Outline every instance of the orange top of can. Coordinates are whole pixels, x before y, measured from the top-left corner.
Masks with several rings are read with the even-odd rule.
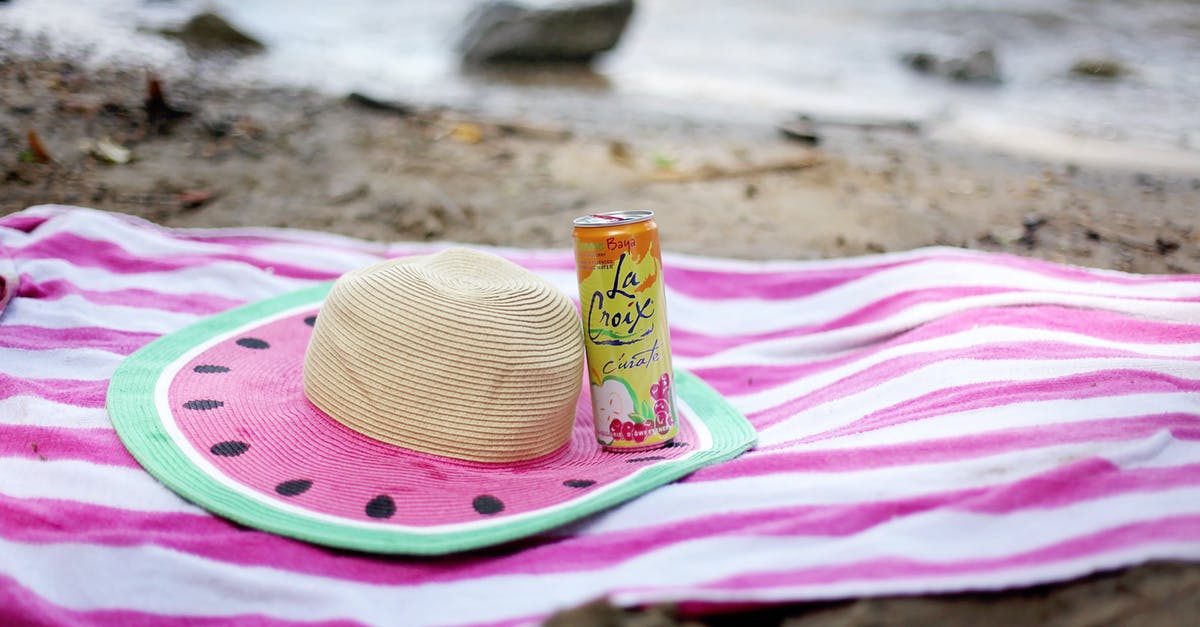
[[[574,219],[573,224],[578,227],[596,227],[615,226],[640,222],[652,219],[654,214],[648,210],[626,210],[591,214]]]

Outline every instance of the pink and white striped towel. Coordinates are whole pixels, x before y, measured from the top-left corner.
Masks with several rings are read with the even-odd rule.
[[[386,558],[335,551],[238,527],[185,502],[144,472],[119,442],[103,407],[108,378],[122,358],[153,339],[209,314],[329,278],[378,258],[429,251],[420,244],[379,245],[318,233],[260,229],[181,231],[92,210],[45,206],[0,218],[0,246],[20,281],[0,320],[0,623],[191,625],[202,619],[260,624],[304,622],[385,624],[526,623],[603,594],[623,605],[683,600],[698,607],[889,594],[995,589],[1061,580],[1153,559],[1200,559],[1200,276],[1132,276],[954,249],[930,249],[846,260],[754,263],[668,255],[666,274],[675,360],[724,393],[759,429],[759,448],[564,529],[514,545],[441,559]],[[573,260],[569,251],[496,250],[574,294]]]

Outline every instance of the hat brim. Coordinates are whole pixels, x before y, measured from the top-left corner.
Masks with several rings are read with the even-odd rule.
[[[106,406],[124,444],[147,471],[184,498],[216,514],[254,528],[333,547],[381,553],[435,555],[480,548],[536,534],[624,502],[703,467],[735,457],[752,446],[756,436],[752,425],[714,390],[688,372],[675,372],[681,431],[673,447],[640,453],[606,453],[596,444],[586,391],[581,397],[571,440],[554,453],[531,461],[508,464],[467,462],[410,451],[365,437],[323,414],[304,397],[300,373],[312,325],[331,282],[226,311],[158,339],[124,360],[111,379]]]

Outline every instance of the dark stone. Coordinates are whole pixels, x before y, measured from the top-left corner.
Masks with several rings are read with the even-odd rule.
[[[1155,247],[1158,254],[1164,256],[1176,251],[1180,248],[1180,244],[1176,241],[1165,239],[1161,237],[1157,237],[1155,241]]]
[[[535,8],[507,0],[485,0],[466,17],[466,25],[457,47],[463,61],[473,63],[516,61],[521,62],[588,62],[597,54],[613,49],[617,45],[634,9],[634,0],[596,0],[557,3],[547,7]]]
[[[952,82],[969,83],[998,83],[1003,81],[995,51],[989,47],[983,47],[967,54],[955,56],[942,56],[926,51],[919,51],[907,53],[901,56],[901,61],[918,73],[941,77]]]
[[[164,29],[160,31],[162,35],[180,40],[190,49],[202,52],[218,52],[223,51],[241,53],[261,51],[265,46],[259,41],[236,28],[220,15],[210,12],[205,12],[196,15],[178,29]]]
[[[148,124],[155,132],[163,134],[167,133],[175,123],[191,116],[192,112],[186,109],[174,106],[167,101],[162,81],[156,77],[151,76],[147,80],[147,95],[143,104]]]
[[[210,452],[219,456],[230,457],[242,455],[249,449],[250,445],[244,442],[238,441],[226,441],[215,444],[210,448]]]
[[[811,120],[802,118],[781,124],[777,127],[779,131],[785,138],[809,145],[815,146],[820,143],[821,137],[814,123]]]
[[[1114,80],[1130,74],[1129,69],[1122,63],[1113,59],[1093,58],[1091,59],[1080,59],[1071,66],[1069,73],[1073,76],[1093,79]]]
[[[413,106],[406,103],[393,101],[386,101],[375,98],[359,92],[352,92],[346,98],[347,102],[370,110],[387,113],[393,113],[402,117],[410,115],[417,111]]]

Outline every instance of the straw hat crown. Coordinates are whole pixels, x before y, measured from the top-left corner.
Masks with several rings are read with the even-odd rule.
[[[391,260],[348,273],[335,283],[321,308],[304,361],[304,391],[312,403],[334,419],[369,437],[410,449],[471,461],[510,462],[535,458],[556,450],[570,438],[582,381],[583,347],[578,314],[565,293],[532,273],[495,255],[464,249],[450,249],[434,255]]]

